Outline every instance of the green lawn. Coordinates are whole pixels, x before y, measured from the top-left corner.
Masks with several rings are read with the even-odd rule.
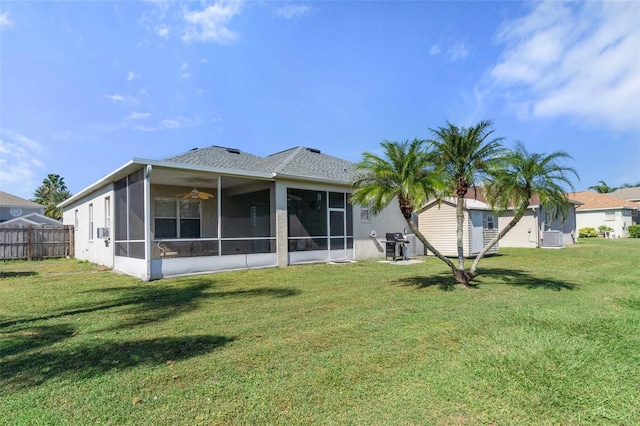
[[[561,250],[506,249],[481,263],[477,289],[467,290],[449,285],[453,279],[438,259],[430,258],[420,264],[401,266],[370,262],[336,265],[318,265],[216,274],[143,283],[75,260],[0,263],[0,425],[98,424],[169,425],[262,424],[382,425],[395,424],[457,425],[503,424],[640,424],[640,240],[593,240]]]

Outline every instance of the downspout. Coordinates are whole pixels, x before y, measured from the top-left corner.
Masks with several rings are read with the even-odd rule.
[[[221,234],[222,228],[222,214],[221,210],[222,206],[221,200],[222,196],[221,180],[221,176],[219,174],[217,181],[217,226],[218,248],[218,257],[222,257],[222,238]]]
[[[151,223],[150,182],[150,177],[152,170],[152,165],[147,165],[145,170],[144,181],[144,218],[145,228],[144,232],[145,246],[145,253],[146,273],[144,281],[149,281],[151,278],[151,228],[150,223]]]

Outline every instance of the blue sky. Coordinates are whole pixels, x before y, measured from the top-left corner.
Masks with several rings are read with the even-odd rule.
[[[0,4],[0,189],[28,199],[49,172],[62,175],[73,194],[135,157],[162,159],[199,147],[214,145],[233,147],[262,156],[300,145],[356,162],[364,151],[379,152],[380,141],[431,137],[430,129],[451,123],[465,127],[492,118],[496,135],[504,137],[507,146],[520,139],[530,152],[568,151],[580,176],[575,189],[582,190],[603,180],[612,186],[640,182],[640,2],[448,2],[440,1],[398,2],[331,1],[297,2],[252,1],[185,2],[160,0],[83,2],[5,1]]]

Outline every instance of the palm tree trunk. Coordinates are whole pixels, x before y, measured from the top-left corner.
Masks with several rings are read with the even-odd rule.
[[[514,213],[514,218],[508,223],[506,227],[495,236],[483,249],[476,257],[469,271],[469,275],[473,278],[477,275],[476,271],[478,265],[480,261],[498,241],[504,237],[522,218],[526,209],[525,205],[523,209],[521,205]]]
[[[464,255],[463,238],[464,216],[464,198],[458,195],[457,199],[456,208],[457,230],[457,244],[458,264],[459,264],[458,268],[460,271],[464,271]]]
[[[407,217],[409,218],[405,218],[413,234],[423,243],[425,247],[446,264],[454,271],[457,269],[451,260],[446,257],[439,252],[436,248],[431,245],[423,234],[419,230],[416,224],[411,217]]]

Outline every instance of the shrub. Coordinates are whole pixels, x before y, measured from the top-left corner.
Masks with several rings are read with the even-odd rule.
[[[598,237],[598,233],[595,228],[591,227],[584,227],[579,229],[579,237],[582,238],[591,238]]]
[[[640,225],[630,225],[628,228],[629,232],[629,236],[632,238],[640,238]]]

